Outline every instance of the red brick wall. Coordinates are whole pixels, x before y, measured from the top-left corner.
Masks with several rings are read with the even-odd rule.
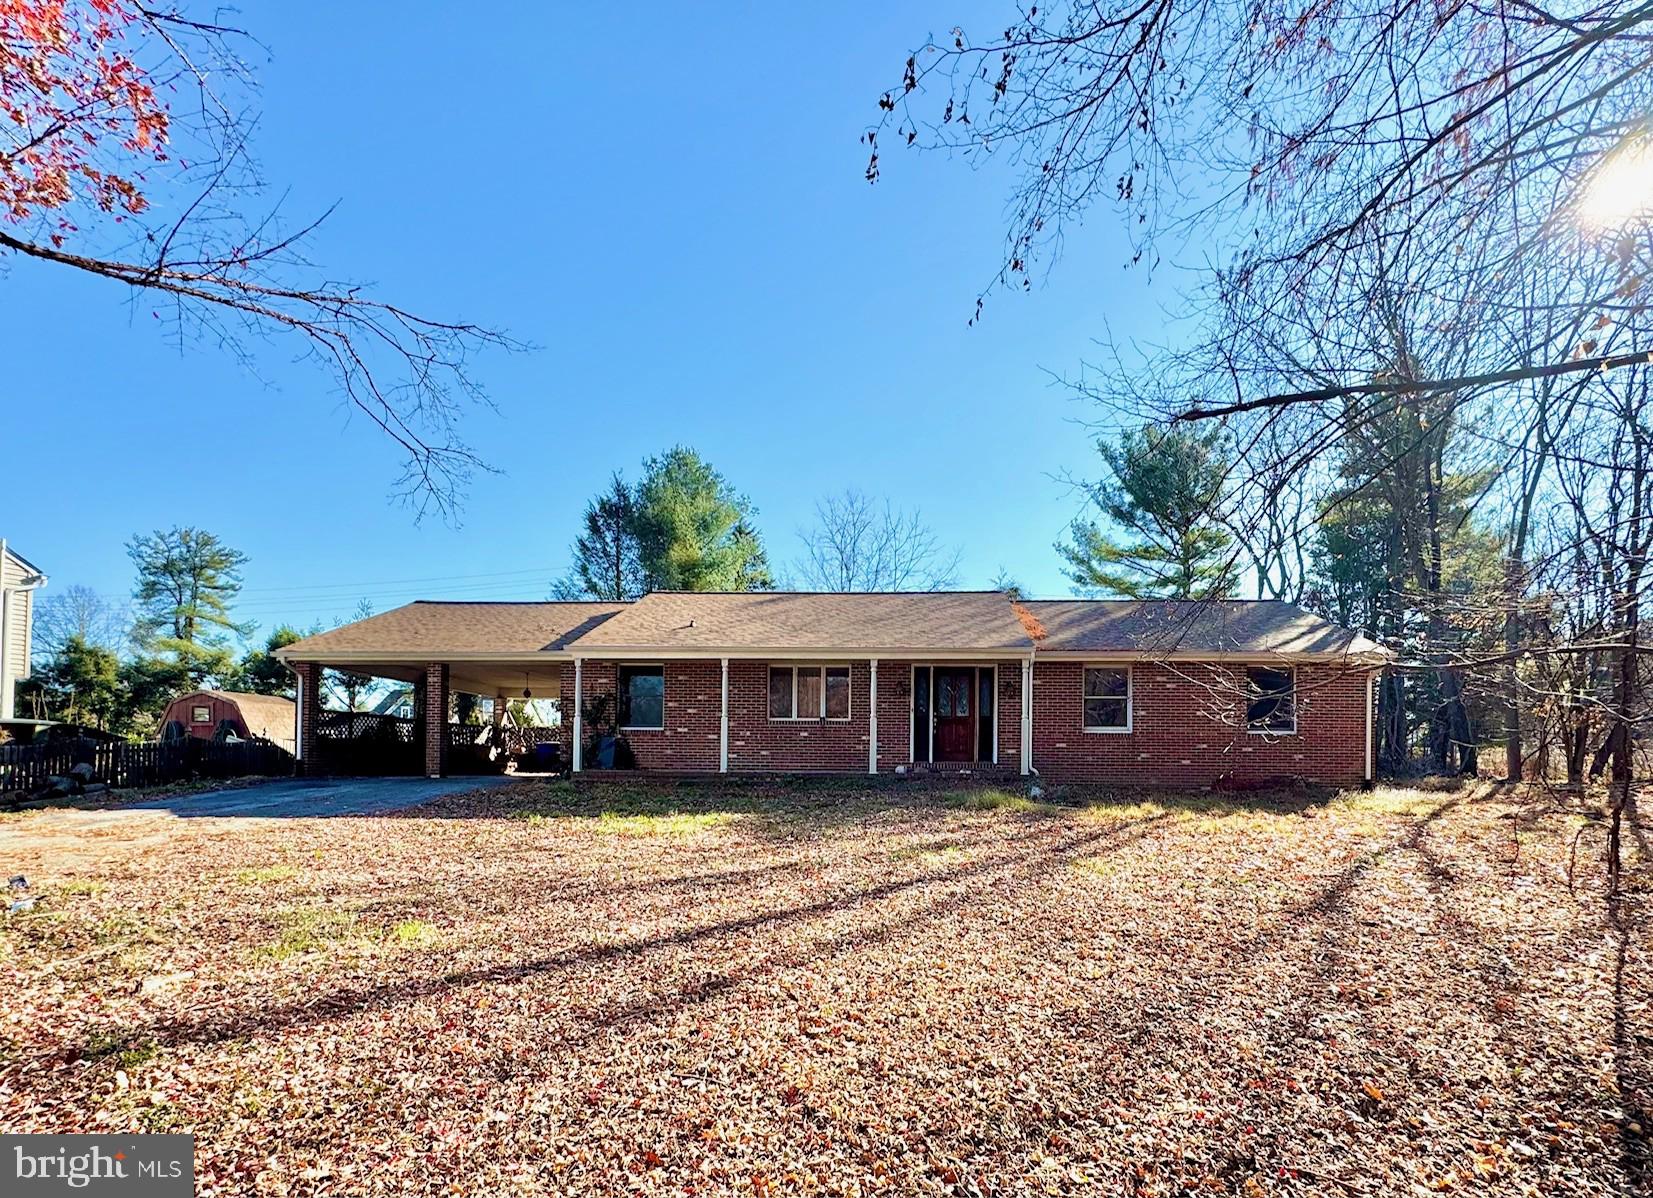
[[[721,700],[721,669],[718,661],[667,661],[664,666],[664,728],[660,730],[626,730],[626,737],[636,756],[639,769],[660,771],[715,772],[719,769],[719,747]],[[583,663],[582,690],[588,703],[594,696],[615,693],[618,663],[587,660]],[[562,734],[565,755],[572,749],[574,670],[571,664],[562,670],[563,725]]]
[[[306,774],[320,773],[320,764],[317,760],[317,727],[321,712],[320,699],[321,667],[314,662],[293,663],[293,670],[298,679],[296,686],[299,708],[297,718],[299,726],[299,772]]]
[[[1132,731],[1124,734],[1083,731],[1081,662],[1044,661],[1035,663],[1033,765],[1041,775],[1059,782],[1115,782],[1125,784],[1206,785],[1225,777],[1240,781],[1285,776],[1348,785],[1364,778],[1367,686],[1365,672],[1324,665],[1297,666],[1297,732],[1290,735],[1252,734],[1244,727],[1243,666],[1229,668],[1209,663],[1138,663],[1132,667]]]
[[[869,732],[870,669],[868,661],[841,663],[850,665],[850,717],[848,721],[772,721],[768,714],[768,662],[730,661],[730,708],[729,765],[731,771],[785,771],[866,772],[868,764]],[[880,663],[880,687],[884,685],[885,667]]]
[[[851,718],[847,721],[771,721],[768,716],[768,661],[730,661],[729,769],[735,771],[864,773],[868,760],[870,692],[870,663],[851,660]],[[660,732],[634,731],[626,733],[642,769],[715,772],[719,766],[720,662],[708,660],[665,663],[666,729]],[[910,762],[911,661],[879,661],[879,770],[886,773]],[[1019,758],[1020,664],[1012,662],[1000,666],[998,684],[1000,762],[1014,766]],[[586,698],[615,691],[617,662],[584,661],[582,689]],[[563,725],[561,731],[565,759],[572,747],[574,669],[569,665],[562,670]]]
[[[914,662],[906,661],[881,661],[879,666],[880,722],[879,769],[884,773],[911,761],[912,675]],[[1021,705],[1021,663],[1017,661],[998,662],[995,703],[998,714],[997,736],[999,747],[998,762],[1002,766],[1019,770]]]

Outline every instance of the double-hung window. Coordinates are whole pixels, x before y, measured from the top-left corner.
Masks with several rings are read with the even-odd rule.
[[[664,728],[664,686],[662,665],[623,665],[618,668],[617,685],[620,726],[625,729],[644,730],[660,730]]]
[[[1131,680],[1129,668],[1124,666],[1085,666],[1083,673],[1083,689],[1082,693],[1084,728],[1088,732],[1129,732],[1131,728]]]
[[[1288,666],[1284,668],[1253,666],[1246,669],[1246,718],[1248,731],[1257,733],[1292,734],[1296,731],[1294,670]]]
[[[769,669],[768,694],[770,720],[848,720],[850,716],[850,670],[848,666],[772,665]]]

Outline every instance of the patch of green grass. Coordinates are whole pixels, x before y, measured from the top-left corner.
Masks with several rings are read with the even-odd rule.
[[[283,913],[278,938],[260,950],[262,955],[277,960],[284,960],[300,954],[321,951],[357,936],[357,918],[355,912],[323,908],[296,908]]]
[[[1104,856],[1094,856],[1072,860],[1071,867],[1077,870],[1101,878],[1111,878],[1123,872],[1123,867],[1115,858]]]
[[[131,1073],[154,1061],[160,1054],[159,1045],[152,1039],[134,1040],[131,1033],[120,1030],[110,1029],[94,1033],[87,1041],[83,1048],[83,1055],[88,1059],[98,1061],[110,1059],[122,1070]]]
[[[891,850],[889,855],[892,860],[917,860],[927,864],[944,864],[962,860],[968,856],[968,852],[962,844],[950,842],[934,842],[904,845]]]
[[[70,879],[63,882],[56,887],[57,892],[64,896],[92,897],[102,894],[106,889],[105,883],[89,879]]]
[[[164,1101],[139,1108],[137,1118],[144,1131],[151,1134],[164,1134],[178,1131],[188,1125],[188,1121],[183,1110],[171,1102]]]
[[[98,920],[91,928],[92,940],[100,946],[128,946],[160,943],[162,938],[142,920],[128,914],[115,914]]]
[[[686,812],[672,811],[655,814],[628,814],[612,810],[604,810],[598,817],[595,829],[599,834],[629,836],[662,837],[687,836],[727,825],[735,818],[732,813],[720,811]]]
[[[266,866],[239,870],[234,876],[235,883],[246,886],[270,883],[288,880],[298,875],[296,868],[286,864],[274,864]]]
[[[1025,795],[997,788],[979,788],[950,793],[943,797],[943,802],[948,806],[968,811],[1006,811],[1016,813],[1048,813],[1053,809],[1048,805],[1034,800]]]
[[[398,944],[409,945],[423,943],[435,938],[435,929],[427,922],[417,919],[406,919],[397,923],[387,932],[386,939]]]

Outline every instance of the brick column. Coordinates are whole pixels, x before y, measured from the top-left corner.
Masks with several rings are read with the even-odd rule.
[[[441,777],[445,772],[449,690],[449,671],[446,663],[431,663],[425,668],[424,698],[425,768],[428,777]]]
[[[315,775],[321,773],[322,765],[317,759],[316,748],[318,743],[317,730],[321,712],[321,681],[322,667],[317,663],[304,662],[291,665],[296,679],[296,713],[295,745],[298,758],[298,772],[305,775]]]

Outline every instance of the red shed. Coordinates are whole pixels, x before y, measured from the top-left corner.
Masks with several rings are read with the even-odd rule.
[[[162,722],[163,736],[187,736],[210,740],[222,732],[242,738],[258,737],[269,740],[291,752],[295,749],[295,701],[284,697],[252,693],[204,690],[176,696],[165,711]]]

